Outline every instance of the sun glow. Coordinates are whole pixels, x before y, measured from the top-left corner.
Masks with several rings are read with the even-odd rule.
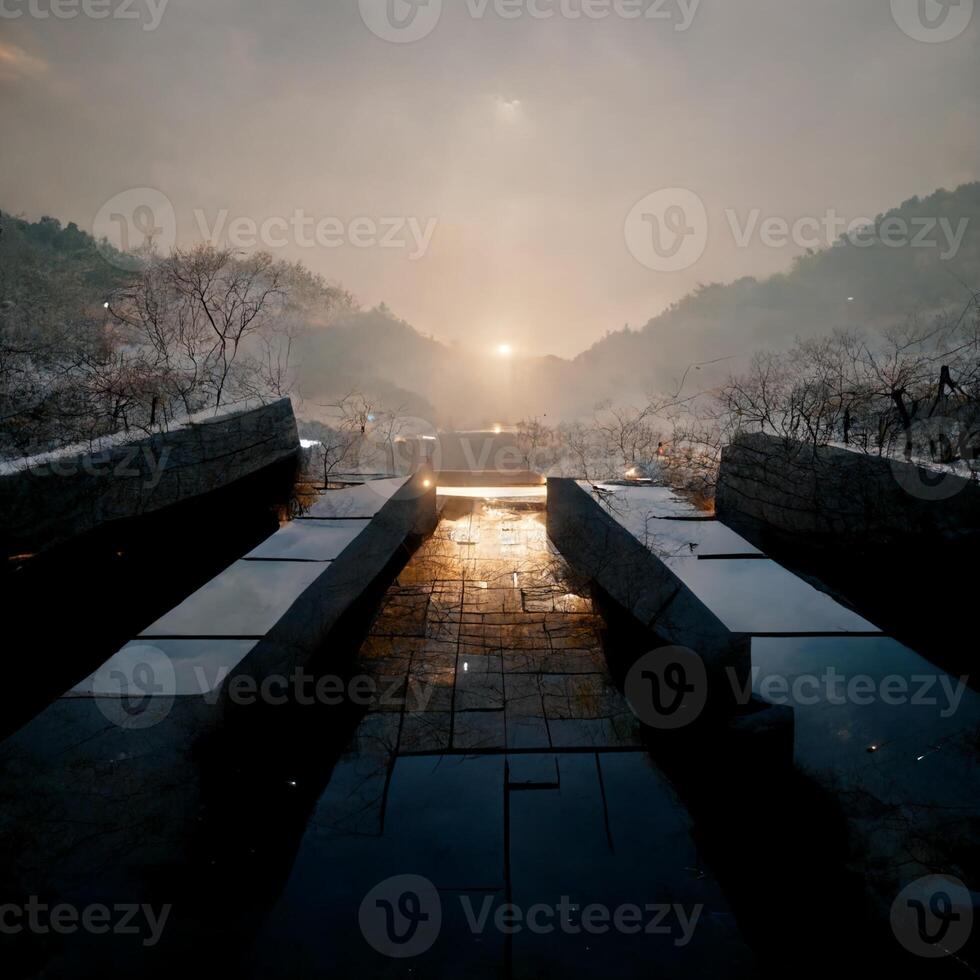
[[[498,355],[503,358],[510,358],[513,354],[513,347],[507,343],[502,343],[497,346],[496,351]]]

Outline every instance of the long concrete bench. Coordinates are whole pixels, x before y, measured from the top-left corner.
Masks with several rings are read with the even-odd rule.
[[[211,697],[232,678],[248,677],[257,682],[270,675],[287,675],[313,660],[331,629],[387,567],[410,536],[429,533],[436,524],[435,488],[432,480],[419,473],[413,477],[379,481],[344,490],[330,491],[302,518],[290,522],[144,630],[98,670],[72,689],[71,696],[119,697],[121,680],[130,682],[139,691],[139,671],[148,661],[163,695]]]
[[[548,478],[547,530],[550,538],[566,559],[634,618],[668,644],[692,649],[702,659],[707,670],[711,705],[723,710],[731,700],[731,671],[743,684],[750,675],[750,636],[731,629],[707,606],[672,568],[649,548],[636,534],[619,522],[585,485],[572,479]]]

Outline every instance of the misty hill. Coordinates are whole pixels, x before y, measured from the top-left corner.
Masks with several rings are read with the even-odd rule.
[[[356,313],[308,339],[303,373],[304,391],[361,388],[409,406],[409,411],[442,424],[475,425],[494,420],[514,421],[525,415],[548,415],[551,420],[588,415],[601,400],[642,400],[647,393],[671,391],[690,364],[726,359],[691,376],[686,391],[701,389],[742,368],[755,349],[788,347],[796,337],[822,336],[836,329],[874,329],[961,308],[980,285],[980,183],[970,183],[952,192],[941,190],[924,199],[914,198],[877,218],[863,248],[842,238],[832,247],[797,257],[787,272],[762,280],[749,277],[727,284],[705,284],[637,330],[613,332],[571,361],[553,357],[516,359],[506,366],[479,352],[468,351],[427,338],[383,309]],[[914,234],[931,229],[926,237],[941,247],[895,247],[880,240],[880,228],[889,219],[899,219]],[[964,234],[954,257],[941,258],[947,239],[936,223],[941,219]]]
[[[328,404],[353,391],[441,427],[474,428],[497,421],[513,421],[530,414],[555,414],[550,400],[564,385],[573,365],[556,357],[503,360],[486,351],[464,349],[426,337],[382,305],[377,309],[347,313],[328,327],[312,330],[300,340],[298,390],[304,400],[303,411],[316,418],[316,406]]]
[[[478,427],[494,421],[512,422],[529,415],[548,416],[549,422],[588,415],[600,400],[639,401],[648,393],[670,391],[690,364],[726,359],[691,375],[687,392],[710,386],[745,365],[754,349],[788,347],[795,338],[826,334],[838,328],[876,328],[963,307],[971,290],[980,289],[980,182],[907,201],[877,218],[866,248],[841,240],[832,247],[799,256],[785,273],[762,280],[747,277],[728,284],[705,284],[638,329],[611,333],[571,361],[554,357],[499,359],[488,352],[443,343],[425,335],[384,307],[345,313],[328,325],[311,324],[295,346],[301,407],[311,419],[319,416],[319,408],[355,390],[386,406],[446,427]],[[64,228],[52,217],[33,223],[0,214],[0,312],[7,321],[57,317],[73,306],[76,319],[94,315],[97,301],[126,276],[100,254],[105,248],[72,224]],[[937,247],[894,247],[881,240],[880,231],[887,219],[899,219],[916,232],[924,221],[946,220],[953,229],[967,223],[956,255],[943,260]],[[933,227],[930,238],[942,244],[945,238]]]
[[[101,313],[101,306],[107,294],[128,278],[121,267],[126,262],[110,263],[105,256],[123,258],[107,243],[99,244],[73,222],[63,227],[56,218],[45,216],[34,223],[0,210],[0,303],[5,327],[29,322],[35,330],[42,330],[65,318],[77,324],[85,318]]]
[[[636,331],[622,331],[607,336],[573,361],[573,373],[594,392],[639,392],[667,387],[693,363],[731,356],[736,359],[711,373],[738,367],[754,349],[787,347],[795,338],[822,335],[839,328],[875,328],[901,323],[911,316],[928,317],[945,310],[961,308],[980,285],[980,181],[950,191],[940,190],[924,199],[913,198],[874,220],[877,231],[887,219],[899,219],[917,234],[931,222],[945,219],[951,228],[966,228],[956,256],[943,260],[937,247],[893,247],[872,236],[870,247],[861,247],[840,239],[833,247],[798,257],[788,272],[761,281],[748,277],[726,285],[714,284],[701,287]],[[945,247],[946,237],[937,224],[928,236]]]

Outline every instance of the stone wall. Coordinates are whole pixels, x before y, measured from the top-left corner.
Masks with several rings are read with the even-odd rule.
[[[270,404],[194,416],[181,426],[134,441],[111,438],[91,449],[69,448],[0,467],[0,541],[8,551],[30,551],[82,533],[108,521],[137,516],[219,489],[299,452],[296,422],[290,400],[285,398]]]
[[[871,545],[893,545],[900,539],[961,542],[980,535],[980,485],[958,475],[894,459],[883,458],[834,447],[816,447],[760,433],[744,435],[723,450],[716,499],[718,518],[741,529],[753,528],[812,538],[820,537]]]

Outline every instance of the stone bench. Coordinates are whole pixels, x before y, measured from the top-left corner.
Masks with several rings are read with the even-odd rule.
[[[144,630],[98,670],[68,693],[71,697],[120,697],[120,682],[130,683],[138,696],[147,663],[163,696],[215,699],[231,678],[248,678],[257,684],[270,675],[286,676],[310,663],[320,652],[332,628],[393,561],[410,537],[429,533],[436,523],[435,488],[419,473],[412,477],[378,481],[344,490],[329,491],[301,518],[290,522]]]
[[[709,706],[724,711],[731,702],[731,672],[743,685],[750,675],[750,635],[730,629],[663,559],[659,557],[635,533],[619,522],[585,485],[572,479],[548,478],[547,526],[549,537],[570,564],[585,575],[638,622],[667,644],[691,649],[703,660],[709,680]]]

